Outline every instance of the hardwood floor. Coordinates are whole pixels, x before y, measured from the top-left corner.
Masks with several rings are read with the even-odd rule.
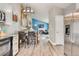
[[[47,40],[49,39],[45,37],[47,36],[42,35],[40,36],[39,37],[39,44],[38,44],[34,47],[35,46],[30,46],[28,49],[28,45],[26,48],[24,47],[21,48],[19,54],[18,52],[17,56],[63,56],[64,54],[64,46],[59,46],[61,45],[57,46],[53,45],[52,47],[52,44]],[[24,45],[23,44],[23,46],[24,46]]]
[[[36,45],[38,46],[32,47],[26,48],[28,47],[24,48],[25,47],[21,48],[21,49],[17,56],[53,56],[55,52],[54,51],[52,47],[51,47],[49,43],[47,43],[46,46],[41,46],[41,44]]]

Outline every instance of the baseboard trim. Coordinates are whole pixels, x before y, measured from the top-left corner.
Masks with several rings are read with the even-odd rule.
[[[63,44],[61,44],[55,43],[50,40],[48,40],[52,45],[61,46],[63,46]]]
[[[55,51],[55,55],[58,56],[63,56],[64,54],[63,52],[63,55],[60,55],[57,50],[56,46],[64,46],[61,44],[54,44],[56,43],[52,44],[54,43],[50,40],[48,41],[54,50]]]

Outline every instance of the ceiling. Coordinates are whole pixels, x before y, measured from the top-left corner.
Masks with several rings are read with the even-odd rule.
[[[35,12],[34,17],[35,17],[39,20],[41,20],[45,22],[48,22],[48,13],[49,9],[53,8],[54,7],[62,8],[63,9],[70,5],[70,3],[28,3],[23,5],[28,6],[30,6]]]
[[[71,4],[69,3],[26,3],[25,5],[37,8],[42,7],[48,7],[48,8],[56,6],[57,7],[61,8],[65,8]]]

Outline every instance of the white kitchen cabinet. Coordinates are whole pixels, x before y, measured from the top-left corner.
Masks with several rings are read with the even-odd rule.
[[[13,37],[13,56],[15,56],[18,52],[18,34],[15,34]]]
[[[79,3],[76,3],[76,10],[79,9]]]
[[[55,40],[56,44],[60,44],[64,45],[64,19],[62,15],[57,15],[59,16],[55,16]]]
[[[48,41],[51,41],[53,45],[58,45],[56,44],[63,45],[64,45],[64,20],[63,13],[63,9],[55,7],[51,9],[50,8],[49,15],[49,32],[50,40]]]
[[[49,21],[49,30],[50,40],[51,40],[53,44],[58,45],[56,44],[63,45],[64,45],[64,19],[63,15],[56,15],[52,17],[51,18]]]

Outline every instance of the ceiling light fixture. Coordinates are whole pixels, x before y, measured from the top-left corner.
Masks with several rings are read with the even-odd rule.
[[[25,8],[23,11],[24,12],[26,12]]]
[[[32,8],[31,10],[31,7],[26,7],[26,12],[29,13],[33,13],[34,12]]]
[[[29,13],[31,11],[29,10],[25,11]]]
[[[32,9],[31,12],[34,12]]]

